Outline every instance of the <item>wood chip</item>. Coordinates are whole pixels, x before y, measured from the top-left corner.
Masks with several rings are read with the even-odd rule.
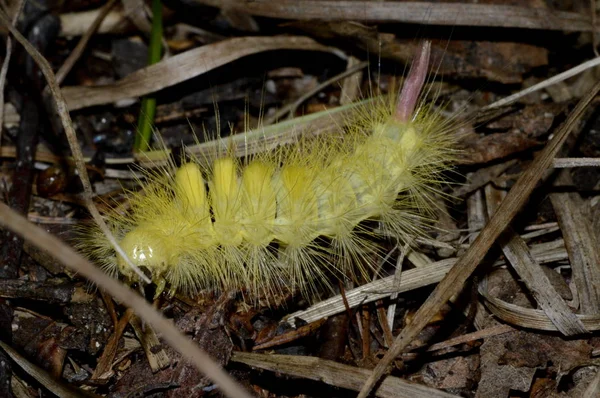
[[[282,374],[305,378],[325,383],[332,386],[358,391],[369,375],[369,370],[346,365],[331,361],[313,357],[290,355],[273,355],[250,353],[234,352],[232,356],[231,361],[245,364],[257,368],[269,370]],[[382,397],[409,398],[448,398],[457,396],[436,389],[413,383],[388,375],[375,390],[375,396]]]
[[[143,348],[151,368],[153,372],[156,372],[167,367],[171,364],[168,356],[154,329],[149,325],[142,325],[142,320],[134,314],[129,321],[130,324],[133,328]]]

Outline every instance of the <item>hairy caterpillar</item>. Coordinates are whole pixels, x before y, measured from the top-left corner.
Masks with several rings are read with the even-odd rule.
[[[371,262],[364,257],[379,250],[374,242],[372,229],[363,224],[368,220],[378,220],[385,232],[402,239],[420,234],[432,215],[431,195],[438,187],[442,173],[450,167],[455,153],[455,138],[450,132],[451,125],[418,101],[427,72],[430,46],[424,43],[399,96],[376,99],[356,110],[337,134],[321,138],[301,138],[296,143],[240,160],[231,155],[219,156],[213,159],[191,159],[179,167],[170,166],[150,178],[143,192],[130,194],[131,211],[124,215],[114,212],[108,220],[121,246],[135,264],[146,268],[161,292],[168,284],[171,289],[191,293],[204,289],[219,290],[242,290],[252,297],[275,294],[283,288],[298,289],[306,296],[311,296],[316,287],[327,283],[330,273],[340,277],[352,276],[354,272],[369,277]],[[80,246],[109,272],[122,274],[130,282],[136,276],[98,230],[93,230]]]

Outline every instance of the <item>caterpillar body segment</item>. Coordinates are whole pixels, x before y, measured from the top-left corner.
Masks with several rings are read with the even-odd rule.
[[[455,138],[450,132],[452,126],[425,106],[416,106],[423,79],[422,54],[415,63],[422,69],[411,73],[400,96],[376,99],[354,113],[336,136],[301,139],[272,153],[264,153],[242,160],[227,155],[215,158],[209,165],[193,159],[179,167],[171,167],[161,176],[152,177],[142,193],[132,193],[130,197],[131,210],[126,216],[115,213],[109,217],[109,222],[122,248],[135,264],[146,269],[159,286],[170,285],[171,290],[193,293],[202,289],[221,290],[242,290],[251,297],[270,296],[284,289],[299,290],[306,296],[312,297],[319,285],[328,285],[332,274],[340,278],[358,276],[370,278],[376,265],[372,255],[380,254],[372,228],[365,226],[365,220],[378,220],[386,233],[405,240],[424,233],[425,226],[433,219],[432,195],[437,193],[443,172],[449,169],[454,156]],[[96,230],[84,245],[85,250],[105,268],[130,280],[135,277],[123,259],[113,253],[109,243]]]

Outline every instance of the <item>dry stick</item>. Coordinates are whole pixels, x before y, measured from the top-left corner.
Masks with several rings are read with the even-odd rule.
[[[195,343],[182,334],[175,326],[148,303],[138,294],[103,272],[59,239],[31,223],[4,204],[0,202],[0,223],[41,249],[46,251],[63,264],[82,275],[105,290],[117,300],[124,303],[149,324],[161,333],[162,337],[188,361],[209,378],[229,397],[251,397]]]
[[[4,60],[2,66],[0,70],[0,144],[2,137],[2,131],[4,123],[4,91],[7,73],[12,53],[12,40],[10,36],[7,36],[6,45],[6,51]],[[17,21],[25,3],[24,0],[18,0],[18,3],[16,4],[15,13],[12,20],[12,25],[16,26]]]
[[[244,364],[248,366],[290,376],[317,381],[326,385],[357,391],[369,373],[368,370],[343,364],[336,362],[315,357],[296,355],[275,355],[238,352],[232,352],[231,361]],[[397,377],[390,376],[385,379],[374,395],[384,398],[458,398],[458,396],[420,384],[408,382]]]
[[[516,330],[514,328],[508,325],[500,324],[501,325],[494,326],[474,332],[466,334],[437,343],[431,345],[427,350],[428,352],[440,350],[452,347],[461,344],[463,344],[489,337],[495,336]],[[416,349],[417,347],[413,347]]]
[[[302,0],[280,0],[276,1],[266,0],[240,1],[206,0],[192,0],[198,3],[265,17],[307,21],[308,20],[335,21],[346,20],[370,22],[399,22],[435,25],[496,27],[576,31],[592,31],[588,16],[580,13],[541,8],[496,4],[467,4],[466,2],[442,3],[430,1],[392,1],[378,2],[362,0]]]
[[[589,158],[557,158],[553,160],[553,168],[564,168],[587,167],[600,167],[600,158]]]
[[[497,101],[482,108],[481,111],[497,108],[510,104],[527,95],[553,85],[558,83],[583,72],[586,70],[600,65],[600,57],[596,57],[552,77],[542,81],[534,85],[509,96]]]
[[[410,249],[410,242],[406,242],[404,247],[400,248],[400,255],[397,261],[393,282],[393,288],[397,290],[401,284],[402,272],[402,266],[405,258],[407,254]],[[395,316],[396,306],[396,301],[398,297],[398,293],[391,293],[390,299],[391,303],[388,308],[387,314],[388,326],[389,330],[393,330],[393,325]]]
[[[286,344],[299,339],[299,338],[308,336],[318,330],[325,323],[326,319],[322,319],[298,328],[281,335],[276,336],[266,342],[262,342],[254,346],[252,349],[254,351],[262,350],[276,346]]]
[[[427,324],[430,320],[452,296],[460,292],[466,280],[473,272],[493,244],[525,203],[545,171],[551,166],[553,158],[561,147],[574,125],[579,119],[588,105],[600,90],[600,82],[597,82],[593,87],[579,102],[560,129],[517,181],[486,226],[482,230],[467,252],[463,255],[434,290],[425,302],[416,313],[413,320],[397,337],[393,345],[378,364],[364,385],[358,397],[366,398],[381,378],[387,372],[392,361],[399,355]]]
[[[62,84],[63,81],[67,75],[81,56],[86,46],[90,39],[97,30],[116,2],[116,0],[111,0],[105,4],[96,17],[94,21],[83,36],[80,39],[74,50],[70,53],[68,57],[60,68],[56,74],[56,80],[58,85]]]
[[[54,74],[46,59],[31,45],[27,39],[20,34],[10,23],[6,14],[0,10],[0,20],[10,31],[17,40],[23,45],[27,52],[34,60],[46,78],[50,91],[55,101],[57,111],[59,115],[74,158],[77,171],[84,189],[84,197],[88,210],[99,227],[106,236],[118,254],[125,259],[128,264],[145,283],[151,283],[150,279],[135,265],[131,262],[129,258],[120,247],[93,202],[93,190],[89,180],[82,152],[77,141],[75,130],[73,128],[64,97],[58,85]]]
[[[107,372],[111,372],[113,361],[118,349],[120,340],[130,319],[134,315],[132,309],[128,308],[122,316],[120,320],[115,324],[114,330],[108,341],[91,377],[92,380],[96,380],[102,378],[108,379],[112,375]]]

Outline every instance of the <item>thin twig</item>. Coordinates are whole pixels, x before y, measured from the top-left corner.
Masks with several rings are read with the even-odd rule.
[[[0,72],[0,144],[2,140],[2,133],[4,122],[4,93],[6,78],[11,57],[12,53],[12,40],[10,36],[7,36],[6,47],[6,52]],[[18,3],[16,5],[15,10],[12,21],[12,26],[16,26],[19,16],[21,13],[24,6],[24,0],[18,0]]]
[[[116,0],[109,0],[102,8],[92,24],[81,38],[74,49],[65,61],[56,74],[56,81],[58,85],[61,85],[65,78],[82,55],[89,41],[93,35],[98,29],[116,2]]]
[[[216,0],[192,0],[195,2],[216,7],[225,7],[229,10],[234,10],[248,14],[281,19],[311,21],[311,20],[332,21],[401,22],[431,25],[495,27],[575,31],[593,31],[588,16],[577,12],[567,12],[554,9],[500,4],[473,4],[466,2],[443,3],[430,1],[413,1],[321,0],[277,0],[230,1]]]
[[[555,158],[552,165],[555,168],[565,168],[586,167],[600,167],[600,158]]]
[[[455,337],[438,343],[433,344],[428,347],[427,351],[430,352],[444,349],[458,345],[468,343],[473,341],[482,339],[507,333],[515,330],[514,328],[508,325],[500,324],[501,325],[494,326],[474,332]],[[413,349],[417,349],[419,347],[413,347]]]
[[[586,70],[594,67],[600,65],[600,57],[597,57],[580,64],[579,65],[561,73],[543,81],[516,93],[493,103],[482,108],[481,111],[497,108],[510,104],[527,95],[553,85],[581,73]]]
[[[369,373],[367,369],[346,365],[332,361],[319,358],[297,355],[278,355],[237,352],[232,353],[231,361],[245,364],[251,367],[273,371],[284,375],[314,380],[326,385],[335,386],[355,391],[360,388],[362,381],[366,379]],[[381,384],[373,396],[385,398],[412,398],[417,397],[440,398],[458,398],[458,396],[420,384],[406,381],[397,377],[388,376]]]
[[[410,249],[410,242],[406,242],[404,246],[400,250],[400,255],[397,261],[396,267],[393,280],[393,288],[398,290],[401,284],[402,266],[405,258],[407,254]],[[393,325],[395,316],[396,308],[396,302],[398,297],[398,293],[396,292],[391,294],[390,299],[391,303],[388,308],[387,314],[388,324],[389,329],[393,331]]]

